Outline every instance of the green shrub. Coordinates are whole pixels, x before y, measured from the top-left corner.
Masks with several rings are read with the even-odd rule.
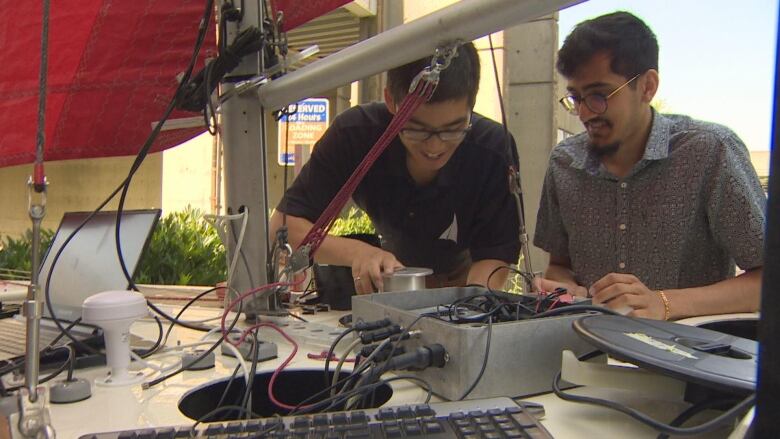
[[[199,210],[188,207],[183,212],[172,212],[161,219],[156,228],[138,270],[137,283],[179,285],[212,285],[226,279],[226,268],[225,249],[215,229],[204,220],[202,214]]]
[[[32,232],[29,228],[22,237],[16,239],[6,235],[0,242],[0,273],[10,278],[18,278],[22,277],[28,279],[31,271],[31,252]],[[54,232],[49,229],[41,229],[41,242],[40,251],[41,259],[50,245]]]
[[[355,207],[351,207],[345,216],[337,218],[328,234],[340,236],[351,234],[371,234],[375,233],[375,229],[369,217],[364,211]]]

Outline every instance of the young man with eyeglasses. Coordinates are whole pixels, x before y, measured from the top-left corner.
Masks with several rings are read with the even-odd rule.
[[[332,236],[326,238],[315,255],[316,262],[351,267],[357,293],[367,293],[384,289],[382,275],[404,266],[432,268],[434,272],[428,283],[429,287],[475,284],[487,285],[488,277],[497,267],[517,262],[520,250],[517,210],[509,190],[507,171],[511,160],[517,166],[514,141],[501,125],[473,112],[479,81],[479,58],[472,43],[459,46],[457,55],[442,73],[439,83],[430,101],[420,106],[401,131],[371,168],[353,194],[353,201],[368,214],[381,238],[381,249],[358,240]],[[388,71],[384,103],[372,103],[351,108],[338,116],[314,148],[310,159],[284,196],[271,219],[272,234],[281,226],[285,214],[291,246],[297,246],[330,201],[387,127],[417,74],[430,64],[430,57]],[[500,270],[490,278],[490,286],[501,288],[507,277],[507,270]]]
[[[538,288],[551,291],[560,286],[580,296],[592,296],[594,302],[633,316],[660,319],[677,319],[691,316],[758,311],[760,293],[766,198],[741,140],[727,127],[682,116],[658,114],[650,104],[659,86],[658,47],[654,33],[640,19],[626,12],[616,12],[577,24],[560,49],[556,68],[566,80],[568,93],[560,103],[583,122],[586,131],[561,142],[553,149],[544,185],[533,244],[549,252],[551,260],[543,278],[537,280]],[[735,277],[735,263],[745,272]]]

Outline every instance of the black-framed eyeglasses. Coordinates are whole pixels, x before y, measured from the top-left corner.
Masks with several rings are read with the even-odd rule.
[[[564,96],[559,101],[564,108],[570,113],[574,115],[579,115],[580,105],[584,104],[590,111],[596,114],[602,114],[606,112],[608,107],[608,100],[640,76],[643,73],[639,73],[630,79],[610,93],[606,95],[595,93],[589,94],[582,97],[571,95]]]
[[[450,142],[459,141],[465,138],[472,126],[470,122],[467,126],[461,129],[453,130],[435,130],[413,129],[409,129],[407,128],[400,130],[400,134],[408,140],[418,142],[422,142],[426,141],[435,135],[443,142]]]

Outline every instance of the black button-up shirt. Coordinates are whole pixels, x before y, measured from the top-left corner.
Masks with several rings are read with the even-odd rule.
[[[520,248],[516,205],[508,187],[508,147],[515,148],[514,139],[506,135],[502,125],[474,113],[472,117],[472,128],[449,160],[431,184],[417,187],[406,168],[406,150],[397,136],[368,172],[353,195],[353,201],[369,215],[382,239],[382,247],[393,254],[406,266],[427,267],[442,275],[460,270],[472,260],[497,259],[512,264],[517,262]],[[278,206],[280,211],[315,222],[330,201],[384,131],[393,117],[382,102],[353,107],[339,115],[314,148],[311,157]]]

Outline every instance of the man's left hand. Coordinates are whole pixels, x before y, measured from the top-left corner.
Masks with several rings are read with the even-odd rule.
[[[589,292],[593,299],[593,303],[602,305],[621,313],[634,317],[640,317],[654,319],[663,319],[665,314],[664,302],[656,291],[651,290],[646,286],[634,275],[621,273],[610,273],[601,278],[591,286]]]

